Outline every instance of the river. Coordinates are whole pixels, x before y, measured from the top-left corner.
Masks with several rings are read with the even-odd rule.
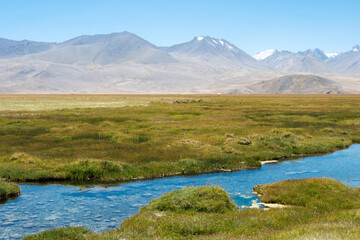
[[[338,151],[328,155],[309,157],[272,164],[263,165],[260,169],[231,172],[204,174],[193,176],[182,176],[124,183],[116,186],[102,187],[96,186],[86,188],[54,184],[46,185],[29,185],[21,184],[21,196],[14,200],[10,200],[0,206],[0,239],[20,239],[24,236],[44,230],[62,226],[83,226],[95,232],[99,232],[118,227],[123,220],[137,213],[141,207],[147,205],[149,201],[162,195],[167,192],[189,186],[217,185],[225,189],[240,208],[247,208],[260,200],[251,193],[253,185],[270,183],[286,179],[296,179],[314,177],[329,177],[342,182],[351,187],[360,186],[360,145],[356,144],[345,150]]]

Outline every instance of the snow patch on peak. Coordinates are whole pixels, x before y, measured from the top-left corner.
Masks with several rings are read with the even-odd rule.
[[[258,54],[253,55],[253,59],[254,58],[258,60],[263,60],[272,55],[277,50],[271,49],[261,52],[257,53]]]
[[[194,40],[201,41],[202,41],[210,46],[214,47],[215,48],[219,48],[220,46],[227,49],[231,51],[235,51],[233,50],[237,48],[236,47],[226,41],[227,40],[214,38],[207,36],[198,36],[200,37],[195,37]]]
[[[228,49],[233,49],[233,46],[232,46],[227,43],[224,44],[226,45]]]
[[[340,54],[338,53],[325,53],[325,55],[329,58],[333,58],[337,56],[338,55]]]

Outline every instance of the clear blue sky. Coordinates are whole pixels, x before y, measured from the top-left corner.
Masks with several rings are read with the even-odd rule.
[[[81,35],[128,31],[134,33],[159,46],[167,46],[191,40],[195,36],[206,35],[218,38],[224,38],[250,54],[271,48],[294,51],[303,50],[310,48],[320,47],[327,52],[336,52],[347,51],[354,45],[360,43],[360,0],[1,0],[0,7],[0,37],[18,40],[26,39],[38,41],[60,42]]]

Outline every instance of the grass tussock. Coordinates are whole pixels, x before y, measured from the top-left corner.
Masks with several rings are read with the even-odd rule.
[[[100,179],[106,177],[111,176],[112,173],[117,173],[122,171],[122,167],[117,164],[113,162],[105,161],[96,161],[85,160],[81,160],[81,161],[67,165],[63,168],[66,174],[66,178],[69,179],[77,181],[78,180],[89,180]]]
[[[224,190],[217,187],[206,187],[186,188],[168,193],[150,202],[148,206],[142,208],[139,213],[124,221],[120,228],[97,234],[89,233],[80,228],[76,231],[85,232],[87,239],[102,239],[106,240],[119,239],[246,239],[274,240],[279,239],[354,239],[358,239],[360,232],[360,225],[359,190],[349,188],[340,183],[330,179],[329,178],[284,181],[256,187],[257,191],[262,194],[261,198],[263,202],[290,204],[287,208],[276,208],[267,210],[251,209],[239,211]],[[58,230],[49,231],[24,239],[59,239],[56,231],[68,231],[66,227]],[[84,239],[80,237],[71,239]],[[44,238],[45,234],[49,238]]]
[[[226,192],[222,189],[218,187],[188,187],[180,190],[176,190],[172,192],[166,194],[150,202],[148,208],[152,210],[162,211],[183,212],[189,211],[200,212],[209,212],[218,213],[233,212],[238,209],[236,205],[230,198]]]
[[[90,231],[90,230],[80,227],[69,227],[67,228],[61,228],[45,231],[35,235],[31,235],[23,238],[23,240],[75,240],[84,240],[89,239]]]
[[[0,200],[4,200],[10,197],[14,197],[19,195],[20,193],[20,188],[16,185],[12,183],[7,182],[0,180]]]

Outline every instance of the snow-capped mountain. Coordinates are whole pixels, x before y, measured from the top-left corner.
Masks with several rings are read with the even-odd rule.
[[[253,55],[253,59],[254,58],[258,60],[263,60],[268,57],[275,53],[277,51],[274,49],[268,49],[270,50],[266,50],[262,52],[256,53],[258,54]]]
[[[200,36],[201,37],[196,37],[191,41],[184,43],[175,45],[168,48],[167,47],[167,51],[172,52],[179,52],[183,54],[194,56],[198,56],[200,54],[213,54],[215,55],[221,53],[219,52],[226,53],[234,53],[238,52],[239,49],[237,47],[230,43],[225,40],[221,39],[212,38],[207,36],[206,37]]]
[[[165,48],[166,51],[171,54],[176,58],[180,59],[183,61],[188,61],[219,66],[236,67],[258,69],[266,69],[266,67],[261,63],[257,61],[252,57],[237,47],[233,44],[223,39],[219,39],[213,38],[206,36],[199,36],[201,37],[196,37],[191,41]]]

